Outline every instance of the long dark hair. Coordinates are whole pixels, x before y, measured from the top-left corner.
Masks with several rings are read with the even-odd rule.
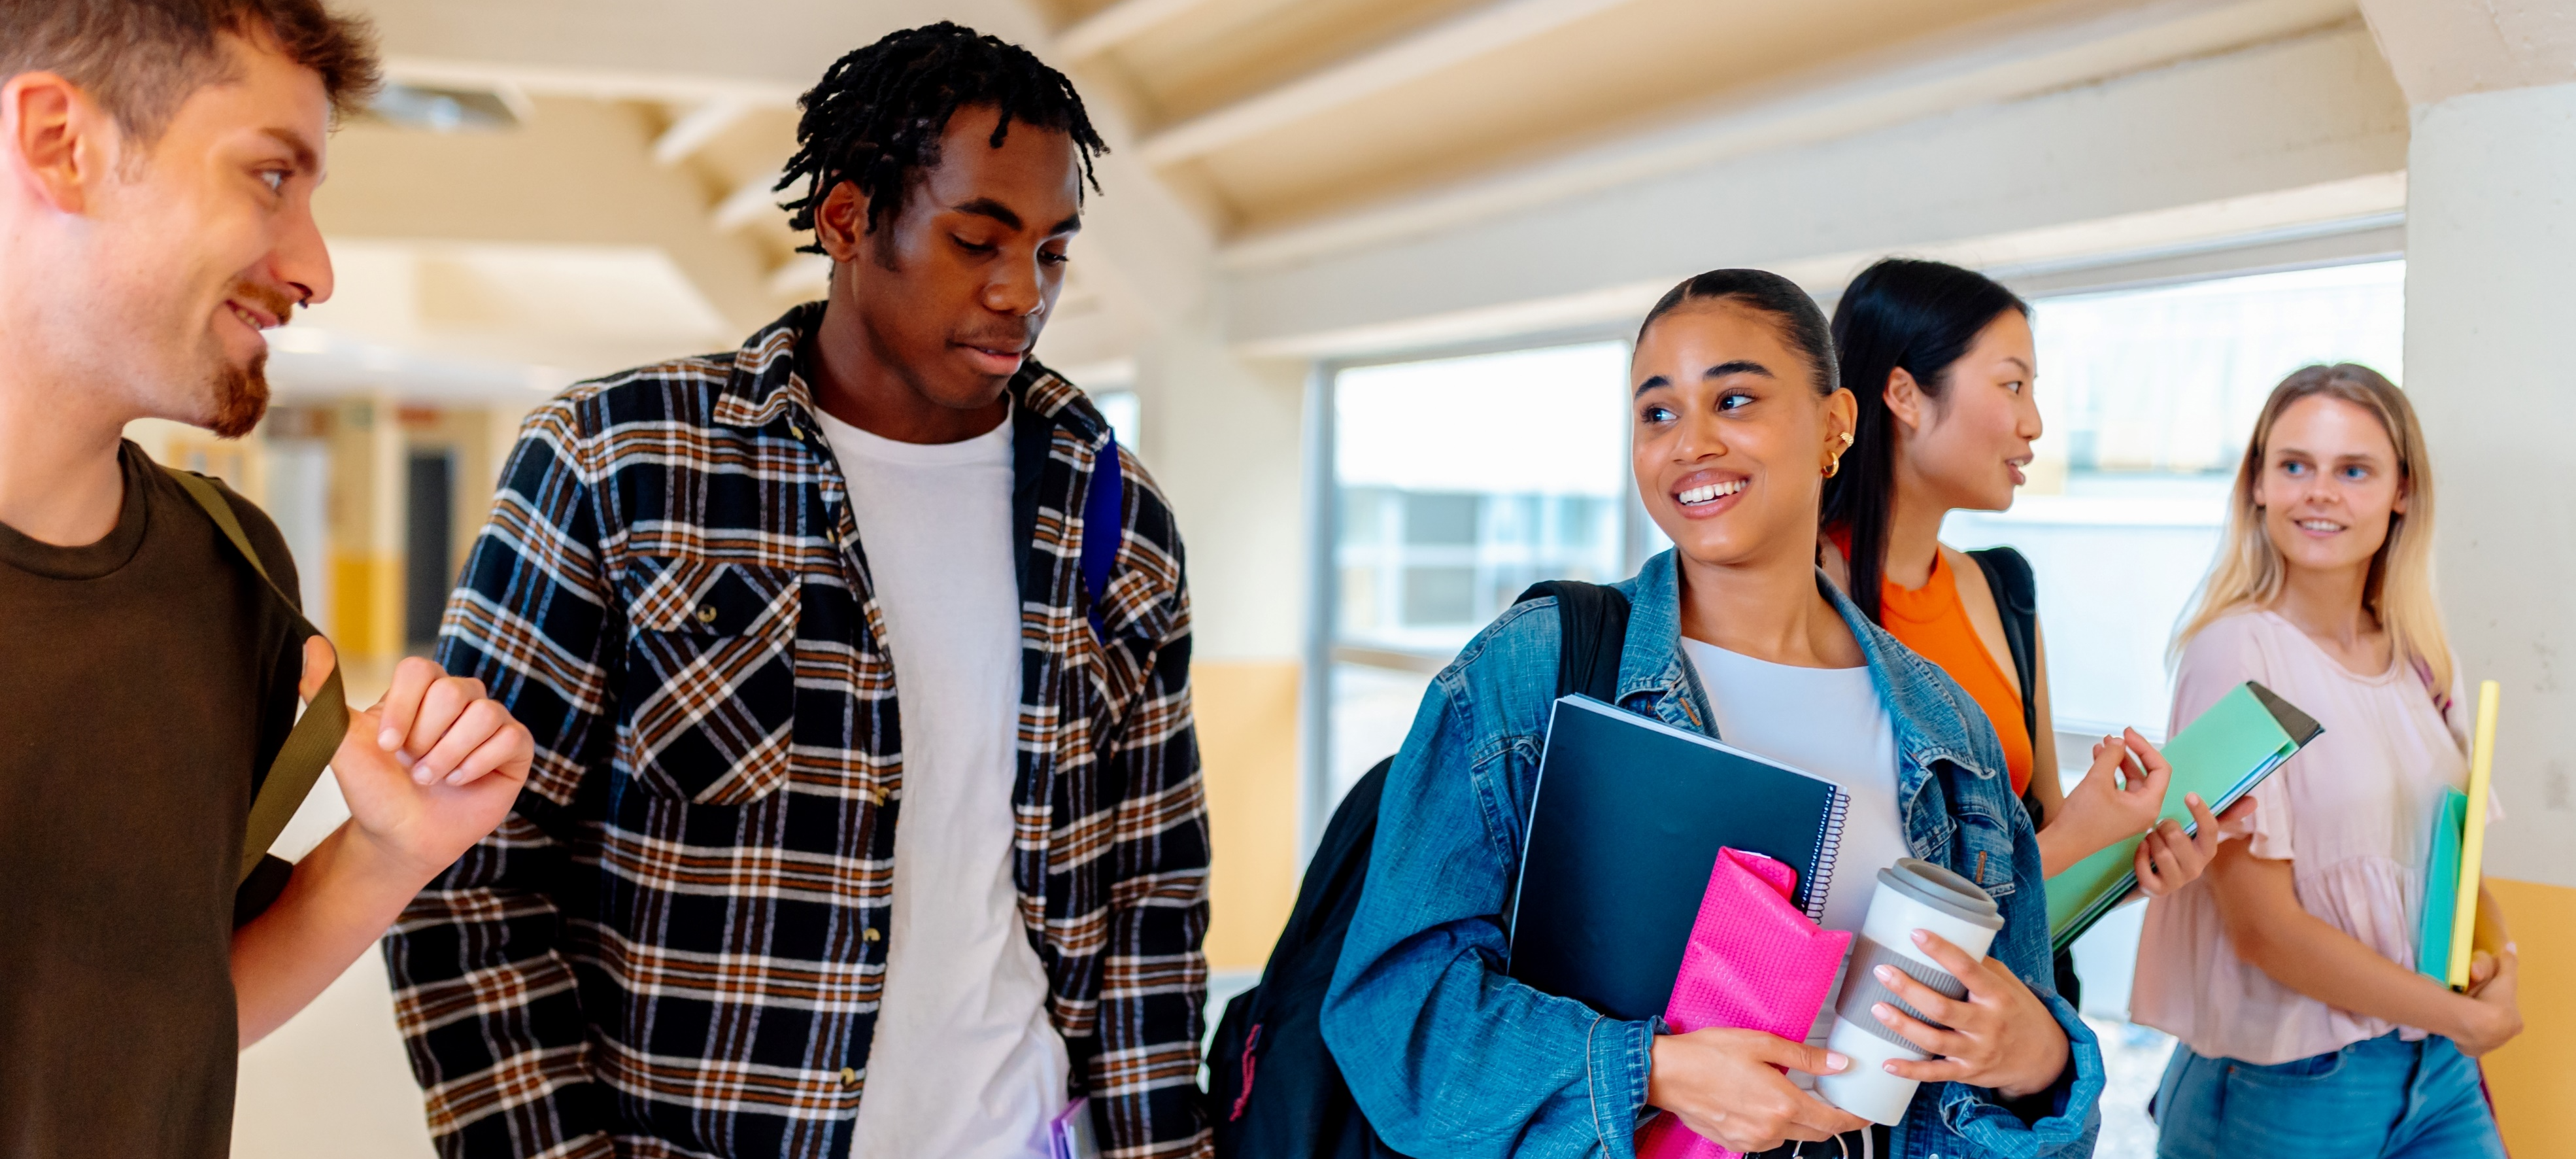
[[[1756,269],[1718,269],[1685,280],[1668,291],[1648,313],[1639,330],[1639,342],[1660,317],[1689,301],[1731,300],[1773,317],[1787,341],[1810,359],[1816,393],[1828,396],[1837,386],[1836,354],[1828,323],[1813,298],[1793,282],[1778,274]]]
[[[1855,395],[1858,408],[1854,438],[1836,475],[1826,481],[1822,503],[1822,526],[1848,536],[1849,598],[1873,623],[1881,620],[1881,589],[1895,485],[1895,422],[1884,396],[1893,370],[1907,370],[1927,397],[1938,398],[1947,386],[1952,366],[1969,350],[1979,332],[2008,310],[2030,315],[2028,304],[1998,283],[1978,273],[1935,261],[1893,258],[1878,261],[1853,280],[1837,304],[1831,326],[1832,340],[1841,355],[1840,382]]]

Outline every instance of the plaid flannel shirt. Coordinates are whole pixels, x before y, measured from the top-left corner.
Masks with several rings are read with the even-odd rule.
[[[842,1156],[862,1096],[883,976],[902,771],[894,677],[861,538],[795,354],[821,307],[809,304],[755,335],[739,352],[667,362],[574,387],[530,416],[442,627],[438,656],[449,671],[479,678],[536,734],[536,766],[510,817],[411,904],[385,943],[400,1023],[445,1156]],[[1049,1008],[1109,1156],[1206,1155],[1195,1082],[1205,983],[1207,830],[1188,694],[1189,616],[1179,539],[1165,497],[1129,457],[1113,576],[1098,597],[1106,640],[1088,623],[1079,565],[1083,502],[1109,430],[1077,389],[1031,361],[1012,382],[1023,645],[1012,865],[1023,921],[1050,980]]]

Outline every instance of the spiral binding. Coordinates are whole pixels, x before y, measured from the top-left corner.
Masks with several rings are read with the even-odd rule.
[[[1849,793],[1840,786],[1832,786],[1831,803],[1822,821],[1818,838],[1816,862],[1807,880],[1810,886],[1804,911],[1811,921],[1821,923],[1823,916],[1851,800]]]

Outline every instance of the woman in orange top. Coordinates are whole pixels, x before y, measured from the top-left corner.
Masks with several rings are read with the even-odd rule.
[[[2095,743],[2089,773],[2071,794],[2061,788],[2028,563],[2008,547],[1970,555],[1937,542],[1942,519],[1952,509],[1999,510],[2009,508],[2042,427],[2032,391],[2037,359],[2026,302],[1975,272],[1936,262],[1889,258],[1865,270],[1842,295],[1832,321],[1843,383],[1860,403],[1853,444],[1824,491],[1822,563],[1863,612],[1952,677],[1986,712],[2003,742],[2013,783],[2038,828],[2044,872],[2052,876],[2120,839],[2145,833],[2135,867],[2144,892],[2160,896],[2200,876],[2214,852],[2220,828],[2195,793],[2185,800],[2200,827],[2192,838],[2175,821],[2158,822],[2170,768],[2134,728]],[[2015,653],[2029,657],[2027,680]]]

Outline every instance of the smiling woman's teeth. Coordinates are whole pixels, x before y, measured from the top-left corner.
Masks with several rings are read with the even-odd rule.
[[[2338,532],[2344,529],[2341,524],[2323,520],[2300,520],[2295,524],[2302,529],[2322,533]]]
[[[1740,479],[1683,490],[1676,498],[1683,505],[1697,505],[1740,492],[1744,489],[1746,482]]]

